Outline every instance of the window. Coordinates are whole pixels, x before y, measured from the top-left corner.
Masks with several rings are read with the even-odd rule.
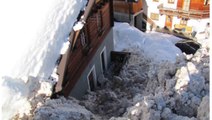
[[[190,5],[190,0],[184,0],[183,6],[183,10],[188,11],[189,11]]]
[[[174,4],[174,0],[168,0],[169,5],[170,4]]]
[[[187,20],[189,19],[185,18],[183,18],[180,20],[180,24],[183,25],[187,25]]]
[[[95,0],[95,4],[96,3],[100,2],[100,0]]]
[[[153,2],[159,2],[159,0],[153,0]]]
[[[80,35],[81,44],[82,46],[86,46],[87,44],[87,43],[84,30],[83,29]]]
[[[172,17],[170,16],[165,17],[167,18],[166,21],[168,22],[172,22]]]
[[[103,30],[103,25],[102,12],[100,11],[98,11],[97,18],[97,25],[98,35],[100,36],[102,34]]]
[[[153,20],[159,20],[159,14],[155,13],[151,13],[150,18]]]
[[[204,0],[204,5],[209,5],[210,4],[210,0]]]
[[[90,46],[88,36],[88,34],[86,30],[87,30],[86,27],[86,26],[81,30],[80,37],[80,44],[81,42],[82,51],[83,55],[88,55],[89,52],[91,47]]]

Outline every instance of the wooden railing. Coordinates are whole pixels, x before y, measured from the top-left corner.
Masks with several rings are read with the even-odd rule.
[[[160,14],[170,15],[175,16],[186,18],[199,19],[205,18],[209,18],[210,14],[210,11],[208,10],[194,10],[190,9],[189,11],[181,10],[182,9],[178,9],[166,8],[162,6],[164,5],[160,5],[159,7],[158,5],[158,8],[160,12]]]

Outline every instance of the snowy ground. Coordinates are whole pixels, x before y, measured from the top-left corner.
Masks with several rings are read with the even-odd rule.
[[[36,110],[33,117],[38,120],[42,119],[45,120],[49,118],[60,120],[67,119],[83,119],[87,120],[94,119],[98,120],[102,119],[119,120],[126,120],[130,119],[135,120],[161,120],[159,119],[168,120],[209,120],[209,50],[210,48],[208,39],[205,40],[200,37],[199,41],[203,46],[193,55],[186,55],[180,52],[180,50],[174,46],[174,43],[180,39],[169,35],[158,33],[143,33],[125,23],[116,23],[114,29],[114,39],[116,50],[132,52],[130,59],[123,68],[119,76],[113,76],[108,72],[107,76],[101,76],[100,78],[102,87],[97,88],[94,92],[89,92],[85,95],[83,100],[79,101],[72,98],[61,98],[54,100],[49,100]]]

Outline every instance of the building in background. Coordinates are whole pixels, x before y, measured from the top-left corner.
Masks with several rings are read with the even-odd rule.
[[[157,27],[161,27],[161,28],[166,26],[167,28],[174,29],[182,30],[188,33],[190,33],[196,29],[194,26],[202,25],[200,26],[206,26],[207,22],[209,22],[210,6],[210,0],[143,0],[143,10],[144,15],[143,20],[146,24],[146,29],[149,30],[153,27],[153,28]],[[197,31],[205,31],[201,29]]]
[[[123,22],[128,22],[129,24],[134,26],[141,30],[142,30],[142,25],[140,21],[141,21],[142,17],[142,0],[114,0],[113,2],[114,18],[116,21]]]

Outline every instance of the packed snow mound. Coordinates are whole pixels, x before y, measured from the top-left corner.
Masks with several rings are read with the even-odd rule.
[[[33,119],[75,119],[79,120],[82,119],[111,120],[138,120],[142,119],[149,120],[188,120],[209,119],[209,81],[210,83],[209,74],[209,54],[210,46],[206,45],[202,47],[193,55],[182,54],[181,59],[175,59],[176,62],[170,61],[164,61],[156,62],[150,57],[146,57],[148,52],[146,52],[139,47],[127,46],[132,44],[125,42],[127,44],[121,43],[124,51],[131,52],[130,58],[123,67],[119,75],[114,77],[110,70],[106,74],[106,76],[103,75],[98,78],[100,84],[95,91],[88,91],[81,101],[70,98],[67,99],[62,97],[54,100],[47,100],[47,102],[37,108]],[[140,32],[141,36],[149,36],[144,33]],[[129,39],[134,38],[134,36],[128,35]],[[124,28],[127,29],[137,29],[131,28]],[[133,35],[139,34],[135,32]],[[117,29],[117,34],[120,32]],[[152,34],[152,36],[156,35],[157,34]],[[157,40],[157,37],[153,38]]]
[[[197,118],[200,120],[209,120],[209,111],[208,113],[209,109],[209,104],[210,106],[209,101],[209,96],[206,96],[202,99],[202,103],[201,101],[199,108],[198,106],[198,111]]]
[[[154,32],[150,33],[144,33],[139,30],[136,28],[131,26],[127,23],[115,23],[114,30],[114,40],[115,50],[118,51],[123,51],[123,50],[131,48],[130,52],[133,52],[134,49],[137,48],[145,53],[146,57],[148,57],[155,62],[169,61],[174,63],[178,57],[180,57],[182,54],[181,50],[175,46],[175,43],[180,40],[180,39],[171,35],[170,35],[159,33]]]
[[[25,108],[32,107],[34,112],[29,113],[25,112],[21,118],[42,120],[51,119],[56,119],[63,120],[74,119],[79,120],[83,119],[88,120],[92,119],[99,120],[130,120],[128,119],[137,120],[141,119],[150,120],[186,120],[209,119],[209,81],[210,83],[209,74],[209,54],[210,46],[207,45],[207,41],[203,41],[206,42],[194,55],[181,54],[181,59],[176,58],[175,63],[171,59],[163,61],[157,62],[146,52],[139,45],[142,45],[138,42],[139,47],[132,47],[135,45],[124,42],[127,44],[120,43],[123,51],[131,52],[130,58],[123,67],[119,75],[114,77],[110,70],[107,72],[106,76],[103,75],[98,78],[100,84],[95,91],[88,91],[81,101],[71,98],[67,98],[61,97],[57,99],[48,99],[49,89],[44,94],[40,93],[38,95],[38,88],[48,88],[47,86],[39,87],[38,83],[28,84],[31,85],[31,90],[36,91],[31,100],[30,105]],[[156,40],[159,33],[155,33],[150,35]],[[139,33],[135,31],[134,36],[129,35],[129,40],[135,37],[136,34],[139,35]],[[124,28],[127,29],[138,30],[125,24],[130,28]],[[140,32],[141,36],[149,36],[144,33]],[[16,118],[20,118],[21,114],[18,114]],[[170,42],[175,43],[176,39]],[[118,29],[116,34],[120,33]],[[19,89],[18,85],[16,89]],[[32,88],[36,88],[36,90],[32,89]],[[44,89],[39,91],[45,91]]]
[[[1,94],[2,101],[1,99],[2,105],[2,112],[1,110],[2,116],[2,120],[7,119],[9,119],[14,118],[12,119],[28,118],[33,115],[32,114],[31,111],[33,111],[38,107],[43,104],[44,104],[45,100],[46,99],[47,99],[51,96],[52,92],[52,88],[53,84],[52,81],[41,80],[31,77],[30,77],[28,81],[26,83],[21,80],[17,80],[9,78],[7,78],[8,80],[4,82],[3,86],[1,86],[0,90],[5,92]]]
[[[68,40],[69,34],[71,31],[74,24],[77,20],[78,15],[85,6],[88,0],[39,0],[30,2],[26,0],[22,0],[18,1],[0,1],[0,10],[2,18],[0,23],[1,27],[0,28],[1,33],[0,40],[1,38],[0,47],[1,58],[0,67],[0,97],[3,98],[0,102],[0,107],[4,109],[0,109],[0,120],[7,120],[17,115],[16,118],[22,117],[26,114],[27,115],[31,115],[30,111],[34,109],[32,104],[36,101],[38,102],[45,98],[44,96],[49,96],[49,93],[43,93],[36,88],[42,87],[51,91],[52,83],[48,81],[48,80],[56,66],[56,62],[61,53],[60,53],[63,46]],[[35,99],[37,98],[32,98],[32,94],[38,94],[42,99],[31,101],[31,99]],[[49,86],[42,85],[47,82]]]
[[[79,105],[78,101],[72,98],[70,98],[70,100],[63,97],[60,97],[62,98],[51,100],[47,100],[43,106],[39,108],[35,111],[35,115],[33,119],[36,120],[87,120],[96,119],[93,117],[95,117],[91,112],[87,110],[83,107]]]
[[[84,106],[93,113],[102,117],[102,119],[123,120],[131,119],[136,120],[142,119],[149,120],[157,120],[161,119],[168,120],[196,120],[204,115],[208,115],[209,111],[208,109],[202,111],[200,105],[203,106],[208,103],[206,100],[202,101],[204,97],[209,95],[209,46],[202,47],[193,55],[181,54],[181,59],[175,58],[175,63],[171,60],[165,61],[155,62],[156,57],[148,57],[149,53],[145,51],[144,47],[135,38],[133,42],[126,42],[133,39],[136,35],[144,38],[148,36],[127,24],[119,24],[117,25],[123,25],[127,28],[116,29],[115,25],[115,41],[118,49],[131,53],[130,59],[127,62],[118,76],[108,76],[106,77],[102,76],[98,79],[102,85],[94,92],[91,92],[84,96],[84,100],[81,101]],[[161,39],[156,37],[158,33],[150,35],[155,39]],[[130,31],[134,31],[131,37]],[[122,34],[121,34],[124,30],[129,29]],[[117,41],[127,40],[123,42],[117,42]],[[172,47],[176,47],[173,44]],[[199,117],[197,119],[198,113]]]
[[[144,53],[139,51],[138,49],[134,49],[129,60],[121,72],[119,76],[114,76],[107,78],[103,77],[99,78],[102,87],[98,88],[95,92],[91,92],[85,96],[81,104],[85,106],[89,110],[94,113],[101,116],[102,119],[121,120],[129,119],[138,120],[140,119],[151,120],[155,119],[156,120],[162,119],[167,120],[197,120],[197,115],[202,116],[202,114],[207,114],[210,112],[207,109],[203,111],[199,106],[203,106],[207,104],[207,101],[205,102],[202,101],[204,97],[209,95],[209,87],[207,79],[209,77],[204,75],[206,74],[209,75],[207,70],[209,67],[207,63],[209,63],[209,54],[205,54],[203,61],[199,62],[200,63],[195,62],[197,56],[200,57],[198,53],[199,53],[203,50],[201,49],[189,60],[186,58],[190,58],[185,55],[183,60],[180,60],[175,63],[169,62],[162,62],[158,64],[150,62],[150,60],[146,58]]]

